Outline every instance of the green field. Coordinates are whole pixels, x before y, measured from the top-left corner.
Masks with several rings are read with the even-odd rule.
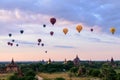
[[[45,73],[39,73],[38,75],[46,80],[54,80],[56,78],[61,77],[65,79],[65,80],[101,80],[99,78],[87,77],[73,77],[70,79],[70,76],[69,78],[68,73],[62,73],[64,72],[60,73],[51,73],[53,74]]]

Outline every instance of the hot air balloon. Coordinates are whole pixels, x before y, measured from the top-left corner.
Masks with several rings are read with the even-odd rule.
[[[82,26],[81,25],[77,25],[76,28],[76,30],[80,33],[82,29]]]
[[[54,34],[54,32],[52,31],[50,31],[50,35],[53,36]]]
[[[46,27],[45,23],[44,25],[43,23],[43,27]]]
[[[54,18],[50,18],[50,21],[53,26],[56,22],[56,19]]]
[[[13,46],[13,43],[10,43],[11,46]]]
[[[113,35],[114,34],[116,30],[113,26],[111,29],[110,27],[110,31]]]
[[[91,28],[90,31],[93,32],[93,28]]]
[[[42,40],[40,39],[38,39],[39,44]]]
[[[20,44],[16,44],[17,48],[19,45]]]
[[[47,53],[47,51],[44,52]]]
[[[7,35],[9,35],[10,38],[12,35],[11,33]]]
[[[12,41],[13,42],[15,42],[14,38]]]
[[[41,46],[44,46],[44,43],[42,43]]]
[[[9,42],[6,44],[11,45],[11,43]]]
[[[41,43],[38,43],[38,47],[40,44]]]
[[[20,33],[23,34],[24,32],[24,30],[20,30]]]
[[[64,28],[63,31],[65,35],[68,33],[68,29],[66,28]]]

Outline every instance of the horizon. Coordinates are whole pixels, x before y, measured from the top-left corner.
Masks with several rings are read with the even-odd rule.
[[[81,60],[108,60],[112,57],[116,60],[120,60],[120,50],[119,52],[120,46],[120,18],[119,10],[120,6],[120,1],[116,1],[108,0],[104,1],[98,0],[93,0],[92,2],[89,0],[84,0],[76,1],[72,0],[70,1],[66,0],[66,1],[62,0],[58,1],[48,0],[16,0],[1,0],[0,3],[0,57],[0,61],[10,61],[12,57],[13,58],[17,61],[34,61],[43,60],[41,59],[47,60],[50,58],[53,60],[57,61],[66,59],[71,60],[77,55],[78,55]],[[80,32],[75,28],[79,25],[83,27],[82,28]],[[57,20],[54,24],[51,22],[51,18],[55,18]],[[65,35],[64,28],[68,31]],[[41,39],[41,41],[38,40]]]

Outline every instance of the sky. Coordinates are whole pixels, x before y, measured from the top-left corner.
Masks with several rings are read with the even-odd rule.
[[[120,60],[120,26],[120,13],[120,1],[118,0],[85,0],[0,0],[0,54],[0,61],[9,61],[13,58],[17,61],[38,61],[43,59],[47,61],[50,57],[51,60],[57,61],[66,59],[69,60],[73,60],[76,56],[77,55],[79,56],[80,60],[110,60],[112,56],[115,60]],[[82,25],[83,28],[80,33],[77,32],[76,27],[78,25]],[[56,18],[56,22],[53,26],[50,22],[50,18],[53,18],[52,17]],[[116,31],[114,35],[110,32],[110,27],[115,27]],[[43,40],[41,43],[44,43],[44,46],[38,46],[38,41],[37,41],[39,38]],[[69,32],[65,35],[63,32],[63,28],[68,28]],[[15,41],[12,47],[7,44],[7,43],[12,41],[14,39]],[[50,35],[50,31],[51,31],[55,32],[53,36]],[[20,33],[20,30],[24,30],[23,34]],[[10,32],[12,35],[10,38],[8,35]],[[91,28],[94,28],[93,32],[90,31]],[[43,27],[43,24],[46,24],[46,27]],[[17,48],[16,44],[20,44]],[[44,52],[47,51],[47,53]]]

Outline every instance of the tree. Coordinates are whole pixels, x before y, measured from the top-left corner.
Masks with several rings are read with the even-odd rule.
[[[31,76],[35,77],[36,74],[35,73],[33,70],[28,70],[25,74],[25,76]]]
[[[120,80],[120,73],[118,73],[117,76],[117,80]]]
[[[78,67],[73,67],[70,69],[70,73],[71,72],[75,74],[78,70]]]
[[[102,69],[103,79],[106,80],[116,80],[116,75],[117,75],[114,69],[110,66],[106,64],[104,65],[103,65]]]
[[[9,77],[8,80],[18,80],[17,76],[15,75],[13,75]]]
[[[78,76],[85,76],[87,71],[86,72],[86,68],[84,66],[80,66],[82,67],[79,67],[78,74]]]
[[[100,73],[101,72],[97,69],[93,69],[93,71],[91,73],[92,76],[95,77],[99,77]]]

